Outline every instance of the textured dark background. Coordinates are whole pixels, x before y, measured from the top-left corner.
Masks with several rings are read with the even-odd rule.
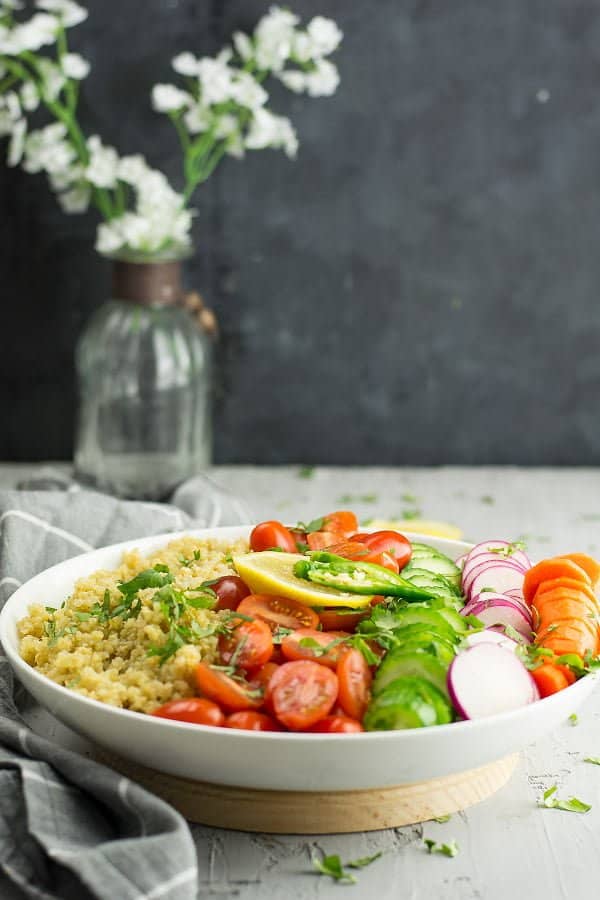
[[[289,5],[302,15],[331,14],[346,32],[338,61],[343,82],[335,98],[313,100],[278,92],[275,106],[294,120],[302,144],[295,164],[271,150],[250,155],[242,162],[226,161],[197,197],[196,254],[187,266],[187,284],[199,288],[216,308],[221,322],[215,451],[217,461],[381,463],[597,463],[600,459],[600,307],[600,5],[594,0],[470,0],[297,0]],[[108,291],[108,268],[92,251],[95,218],[63,216],[43,179],[0,167],[1,404],[0,459],[69,458],[75,398],[71,357],[77,333]],[[165,119],[152,113],[148,95],[153,82],[170,80],[169,59],[180,50],[214,53],[237,27],[250,28],[267,7],[267,0],[92,0],[89,21],[72,32],[72,44],[94,62],[83,90],[82,124],[125,152],[142,151],[176,180],[178,167],[177,143]]]

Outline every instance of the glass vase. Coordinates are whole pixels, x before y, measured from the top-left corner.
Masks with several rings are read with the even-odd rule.
[[[211,340],[182,303],[181,260],[138,262],[114,260],[112,298],[95,312],[76,346],[76,365],[79,393],[79,411],[75,443],[75,476],[98,489],[118,496],[155,500],[166,499],[179,484],[209,465],[211,458],[211,399],[212,390]]]

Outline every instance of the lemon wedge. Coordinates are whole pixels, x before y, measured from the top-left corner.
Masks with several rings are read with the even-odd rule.
[[[362,608],[369,605],[371,597],[343,592],[329,587],[314,584],[307,580],[296,577],[293,572],[294,565],[303,558],[301,554],[292,554],[274,551],[261,551],[233,557],[233,562],[237,572],[253,593],[261,593],[290,598],[311,607],[318,606],[354,608]]]
[[[403,520],[395,519],[374,519],[369,521],[368,526],[368,530],[393,530],[408,534],[419,534],[444,538],[458,540],[462,537],[463,533],[458,527],[448,523],[437,521],[418,519]]]

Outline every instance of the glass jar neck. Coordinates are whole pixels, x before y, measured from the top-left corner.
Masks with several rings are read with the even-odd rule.
[[[114,299],[141,305],[154,306],[159,305],[163,306],[180,304],[183,294],[181,279],[181,260],[168,260],[152,262],[134,262],[118,259],[113,261],[112,288],[112,295]]]

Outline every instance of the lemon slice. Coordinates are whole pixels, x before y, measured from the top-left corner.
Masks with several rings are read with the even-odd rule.
[[[463,533],[458,527],[448,523],[429,520],[416,519],[404,520],[392,519],[388,520],[382,519],[374,519],[369,521],[368,526],[368,530],[395,530],[400,532],[409,534],[414,533],[451,539],[458,540],[462,537]]]
[[[307,580],[298,578],[293,573],[294,564],[305,557],[301,555],[274,551],[261,551],[233,557],[233,563],[239,575],[253,592],[280,596],[292,599],[311,607],[318,606],[356,608],[368,607],[372,597],[342,592],[329,587],[314,584]]]

